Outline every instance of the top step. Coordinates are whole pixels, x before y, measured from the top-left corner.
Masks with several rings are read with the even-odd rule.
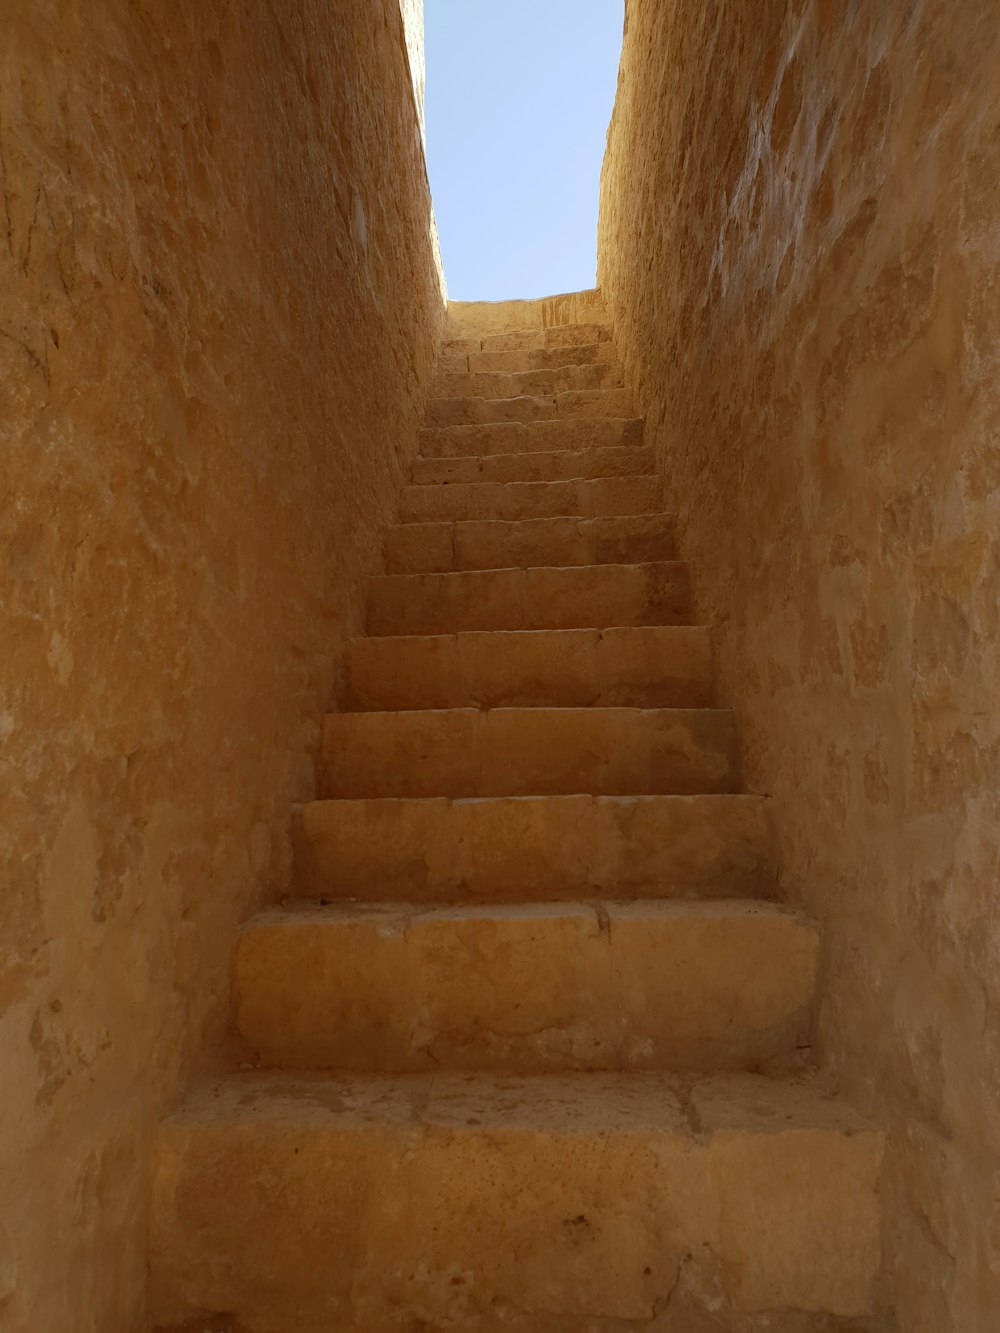
[[[607,310],[601,293],[597,288],[532,300],[522,300],[466,302],[449,301],[444,336],[445,340],[464,338],[482,338],[493,335],[537,331],[566,327],[607,323]]]

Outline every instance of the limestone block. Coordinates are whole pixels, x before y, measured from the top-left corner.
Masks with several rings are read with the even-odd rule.
[[[491,400],[473,397],[428,399],[424,420],[427,427],[442,427],[509,422],[533,422],[556,418],[559,413],[556,396],[540,397],[521,396],[516,398]],[[606,415],[623,415],[620,413],[606,413]]]
[[[477,632],[453,635],[354,639],[348,647],[346,704],[353,709],[382,709],[521,706],[562,706],[703,707],[712,700],[712,662],[710,632],[704,627],[671,626],[588,630]]]
[[[547,327],[545,331],[545,344],[546,348],[571,347],[579,343],[608,342],[611,338],[611,330],[607,323],[571,323],[563,325]],[[484,351],[489,344],[484,339],[483,345]]]
[[[649,1068],[738,1069],[790,1055],[808,1040],[817,944],[815,928],[772,903],[701,903],[647,901],[627,904],[529,904],[422,908],[398,905],[284,905],[253,919],[240,934],[236,982],[238,1030],[266,1066],[368,1070],[508,1068],[512,1070]]]
[[[454,375],[459,376],[467,376],[470,369],[470,356],[461,343],[443,344],[438,353],[435,372],[436,378]]]
[[[731,795],[667,796],[606,796],[574,795],[450,800],[442,798],[315,801],[302,806],[296,820],[296,888],[302,895],[335,898],[362,897],[380,901],[529,901],[587,896],[704,897],[768,897],[773,887],[769,831],[762,798]]]
[[[477,397],[488,398],[508,398],[522,396],[546,396],[570,390],[593,390],[623,387],[623,372],[620,363],[595,361],[588,364],[569,364],[555,367],[531,369],[518,372],[486,371],[457,371],[441,368],[431,384],[430,397],[442,398]]]
[[[667,1074],[331,1076],[284,1073],[247,1075],[202,1088],[161,1128],[152,1201],[151,1262],[154,1311],[177,1320],[198,1310],[233,1310],[248,1329],[346,1330],[409,1329],[415,1322],[477,1331],[506,1308],[536,1329],[566,1319],[651,1321],[677,1283],[689,1253],[716,1253],[722,1288],[700,1294],[739,1313],[781,1308],[859,1316],[869,1311],[878,1263],[877,1191],[883,1141],[877,1131],[810,1085],[727,1073],[687,1082]]]
[[[485,334],[480,341],[481,350],[509,352],[514,351],[519,352],[544,350],[546,346],[544,329],[537,328],[521,329],[500,333]]]
[[[572,330],[606,322],[606,308],[600,291],[592,289],[531,300],[512,300],[492,302],[448,302],[445,336],[449,338],[477,336],[483,339],[493,335],[522,331],[545,333],[565,327],[569,337]]]
[[[601,565],[563,568],[493,569],[442,574],[388,575],[370,580],[367,620],[367,632],[378,635],[452,633],[478,629],[550,629],[690,623],[690,572],[684,561],[632,565]]]
[[[407,523],[394,525],[387,529],[383,541],[384,566],[387,572],[394,574],[407,573],[421,573],[454,569],[454,525],[445,523]]]
[[[598,341],[595,329],[595,341],[558,346],[539,346],[505,350],[489,347],[491,340],[486,340],[489,349],[468,353],[468,371],[517,372],[576,365],[617,362],[617,351],[610,340]]]
[[[585,519],[569,516],[515,521],[497,520],[399,524],[388,529],[384,543],[387,573],[427,573],[511,567],[572,566],[674,561],[676,554],[673,516],[659,513]]]
[[[324,720],[320,770],[320,793],[333,798],[412,796],[519,796],[584,792],[598,794],[690,794],[734,791],[739,773],[734,715],[728,710],[591,708],[464,708],[331,713]]]
[[[442,427],[513,422],[527,423],[562,418],[590,418],[594,417],[631,418],[634,414],[634,402],[631,392],[626,388],[580,389],[496,399],[475,397],[432,398],[427,401],[424,424],[428,427]]]
[[[411,485],[404,489],[400,503],[400,521],[419,521],[494,519],[517,521],[523,519],[576,515],[582,517],[654,514],[662,511],[663,484],[658,476],[648,474],[631,476],[540,482],[485,482]]]
[[[524,423],[486,423],[424,428],[420,433],[420,453],[425,457],[465,455],[477,456],[504,453],[514,454],[598,447],[638,445],[642,443],[643,423],[637,418],[619,418],[603,419],[599,417],[573,420],[554,420]]]
[[[586,449],[499,455],[416,458],[410,475],[412,483],[420,485],[447,482],[504,482],[551,481],[653,473],[656,460],[651,449],[634,446],[612,446]]]
[[[605,344],[613,350],[610,328],[605,324],[572,324],[544,329],[520,330],[483,335],[480,344],[482,352],[533,352]]]
[[[574,390],[557,393],[555,399],[559,417],[584,417],[603,416],[615,418],[630,417],[634,414],[634,399],[630,390],[623,388],[611,388],[602,390]]]

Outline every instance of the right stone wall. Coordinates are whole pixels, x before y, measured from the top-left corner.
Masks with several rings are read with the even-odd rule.
[[[890,1126],[892,1147],[885,1188],[887,1289],[902,1333],[995,1333],[1000,1305],[1000,433],[1000,31],[995,0],[772,0],[746,1],[629,0],[620,77],[602,182],[598,280],[679,520],[683,554],[694,561],[701,619],[716,623],[722,698],[740,709],[748,789],[771,794],[784,889],[823,922],[825,949],[816,1049],[856,1102]]]

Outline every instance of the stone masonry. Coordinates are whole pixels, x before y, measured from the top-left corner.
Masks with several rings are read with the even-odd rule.
[[[297,862],[287,898],[246,923],[236,951],[235,1018],[244,1053],[238,1069],[199,1085],[161,1128],[154,1181],[151,1261],[154,1309],[164,1328],[237,1329],[244,1333],[413,1333],[417,1330],[722,1333],[822,1333],[876,1328],[881,1134],[836,1097],[809,1065],[818,935],[808,918],[777,903],[765,800],[742,792],[734,713],[715,706],[710,630],[692,617],[692,569],[676,556],[673,525],[596,295],[483,311],[453,308],[411,480],[385,541],[385,573],[368,582],[367,633],[349,644],[342,709],[325,718],[320,797],[297,813]]]

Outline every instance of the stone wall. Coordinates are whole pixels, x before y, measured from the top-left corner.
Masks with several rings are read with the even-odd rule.
[[[404,38],[409,62],[412,88],[416,106],[421,136],[425,138],[425,107],[426,65],[424,41],[424,0],[399,0],[404,30]]]
[[[894,1147],[886,1188],[888,1279],[901,1333],[992,1333],[1000,1306],[1000,484],[997,384],[1000,380],[1000,26],[994,1],[722,0],[712,5],[630,0],[617,102],[603,174],[599,282],[681,523],[684,553],[698,562],[702,618],[717,622],[723,692],[742,715],[748,788],[771,794],[785,888],[822,920],[826,944],[817,1050],[858,1103],[891,1126]]]
[[[423,156],[398,0],[290,0],[62,3],[58,0],[0,0],[0,532],[3,596],[0,608],[0,1080],[0,1324],[11,1333],[116,1333],[144,1328],[146,1162],[152,1124],[193,1070],[223,1052],[234,923],[285,882],[291,802],[312,795],[321,711],[332,694],[342,643],[358,622],[361,575],[378,567],[380,537],[412,448],[443,314]]]

